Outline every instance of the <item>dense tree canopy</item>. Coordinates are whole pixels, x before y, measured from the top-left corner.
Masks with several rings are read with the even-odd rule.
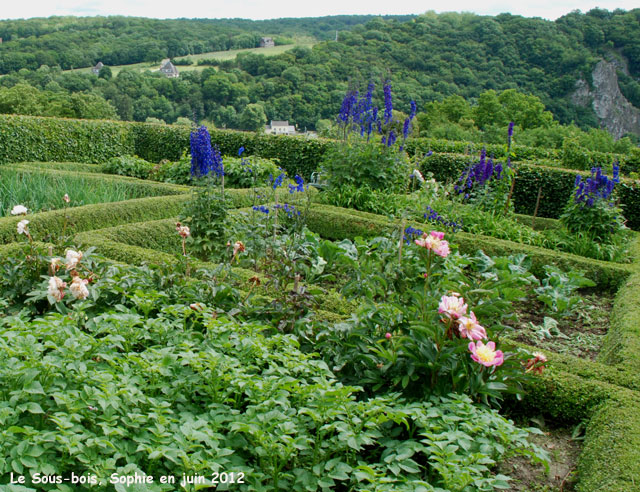
[[[347,16],[316,19],[285,19],[257,22],[245,20],[188,20],[166,21],[130,18],[56,18],[0,22],[0,37],[10,40],[0,45],[0,70],[13,72],[0,78],[0,87],[25,92],[22,102],[12,93],[2,92],[0,110],[49,114],[83,106],[59,103],[55,111],[47,106],[72,95],[81,95],[92,110],[75,108],[75,114],[105,115],[106,103],[120,119],[142,121],[155,117],[171,123],[179,117],[211,122],[220,127],[242,128],[257,127],[257,120],[288,120],[300,128],[314,129],[319,120],[334,120],[347,89],[365,90],[370,81],[376,82],[375,104],[382,105],[382,81],[392,80],[394,108],[408,113],[410,100],[417,102],[421,133],[437,137],[492,140],[502,136],[508,121],[515,121],[521,132],[527,131],[531,142],[553,140],[554,125],[572,123],[586,130],[599,125],[592,109],[573,105],[570,95],[580,77],[589,82],[592,69],[601,57],[620,58],[620,66],[628,65],[628,72],[620,71],[620,88],[633,104],[640,105],[640,8],[627,12],[595,9],[585,14],[575,11],[554,22],[505,14],[494,17],[452,13],[386,18]],[[324,33],[325,38],[333,38],[337,29],[339,36],[309,48],[298,46],[276,57],[247,53],[199,70],[181,72],[180,78],[168,79],[158,73],[122,69],[115,77],[105,68],[99,76],[63,71],[59,67],[91,65],[100,58],[107,66],[116,62],[137,61],[255,44],[260,34],[306,35]],[[38,90],[26,95],[25,84]],[[224,37],[226,45],[214,45]]]

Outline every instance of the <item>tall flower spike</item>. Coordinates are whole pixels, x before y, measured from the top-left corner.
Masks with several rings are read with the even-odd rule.
[[[387,81],[384,85],[383,89],[384,95],[385,110],[384,113],[384,123],[385,125],[389,124],[392,120],[393,114],[392,115],[393,109],[391,87],[390,83]]]

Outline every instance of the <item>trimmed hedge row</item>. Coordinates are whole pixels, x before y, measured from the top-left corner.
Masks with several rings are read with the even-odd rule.
[[[32,235],[35,239],[47,240],[55,237],[62,233],[66,223],[66,233],[71,234],[96,229],[124,224],[176,217],[180,214],[184,204],[191,198],[191,194],[183,194],[144,198],[101,204],[96,204],[38,213],[25,216],[6,217],[0,218],[0,244],[6,244],[20,239],[17,233],[17,223],[24,218],[30,221],[29,228]],[[251,206],[254,199],[253,190],[247,189],[229,189],[224,192],[230,208],[239,208]],[[288,191],[281,188],[276,191],[279,202],[297,203],[291,197]],[[317,190],[310,189],[306,193],[316,194]],[[302,194],[297,194],[297,200],[304,200]],[[269,190],[259,189],[259,192],[266,194]]]
[[[74,171],[86,173],[102,173],[101,169],[101,165],[97,164],[74,162],[54,162],[52,161],[48,162],[32,161],[30,162],[26,161],[24,162],[7,163],[8,166],[24,168],[28,169]]]
[[[625,371],[630,370],[640,374],[640,273],[636,273],[629,278],[619,291],[616,297],[611,315],[611,325],[605,340],[598,360],[606,364],[618,366]]]
[[[481,248],[487,255],[504,255],[526,253],[532,260],[532,272],[537,275],[543,274],[545,265],[552,264],[564,269],[577,269],[597,283],[601,289],[616,290],[624,280],[636,270],[636,265],[620,264],[590,259],[567,253],[559,252],[499,239],[459,232],[453,240],[461,252],[473,254]],[[309,229],[329,239],[355,238],[356,236],[369,237],[388,233],[401,227],[399,222],[393,222],[382,216],[363,212],[354,212],[350,210],[326,205],[314,205],[310,210],[306,220]],[[409,222],[404,226],[424,227],[423,224]]]

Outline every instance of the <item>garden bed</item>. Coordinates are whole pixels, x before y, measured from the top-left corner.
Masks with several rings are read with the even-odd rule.
[[[610,326],[609,319],[613,305],[614,297],[605,293],[600,295],[586,293],[581,304],[573,313],[558,320],[545,314],[546,305],[534,298],[530,298],[524,302],[516,304],[515,311],[518,321],[513,323],[514,332],[509,334],[510,338],[528,345],[553,352],[567,354],[590,360],[596,360],[602,347]]]

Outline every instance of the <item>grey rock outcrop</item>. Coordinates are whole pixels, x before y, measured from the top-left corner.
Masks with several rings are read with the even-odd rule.
[[[640,110],[632,105],[621,93],[618,84],[617,69],[626,70],[625,66],[618,61],[612,62],[601,60],[596,66],[592,74],[593,88],[590,88],[586,81],[578,80],[571,100],[576,104],[586,107],[590,104],[598,118],[602,127],[607,129],[617,140],[628,133],[640,135]]]

